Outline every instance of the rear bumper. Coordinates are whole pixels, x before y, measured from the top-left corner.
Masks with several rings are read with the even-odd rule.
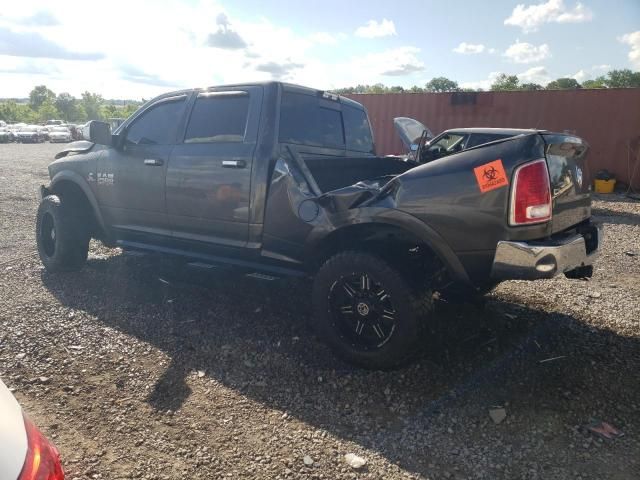
[[[515,279],[530,280],[550,278],[562,273],[566,273],[581,267],[592,265],[598,255],[602,239],[602,226],[598,224],[591,224],[581,229],[579,233],[557,240],[550,240],[546,242],[520,242],[502,241],[498,242],[491,273],[492,278],[496,280],[504,280]]]

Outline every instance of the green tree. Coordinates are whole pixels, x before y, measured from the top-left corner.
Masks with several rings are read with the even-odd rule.
[[[438,93],[445,92],[455,92],[460,90],[458,83],[445,77],[435,77],[430,80],[425,86],[425,90],[428,92]]]
[[[56,119],[60,117],[60,113],[55,104],[51,99],[46,99],[40,106],[37,111],[37,120],[40,122],[46,122],[47,120]]]
[[[500,73],[491,86],[490,90],[495,91],[503,91],[518,90],[520,89],[519,80],[516,75],[509,75],[502,73]]]
[[[79,102],[76,105],[75,111],[74,115],[71,120],[75,122],[82,123],[86,122],[88,118],[87,115],[86,111],[83,104]]]
[[[86,91],[82,95],[82,99],[81,101],[85,111],[86,115],[89,120],[100,120],[103,118],[101,114],[101,106],[103,105],[104,101],[103,97],[99,94],[93,93]]]
[[[62,118],[67,121],[71,121],[74,117],[76,113],[77,107],[77,99],[68,93],[65,92],[58,95],[55,101],[55,105],[58,110],[61,114]]]
[[[380,83],[376,84],[368,87],[368,92],[366,93],[371,93],[378,94],[387,93],[387,87]]]
[[[546,88],[547,90],[570,89],[577,89],[582,87],[577,80],[573,78],[562,77],[564,78],[559,78],[547,84]]]
[[[106,104],[108,105],[103,105],[101,108],[101,114],[102,118],[108,119],[111,118],[119,118],[121,109],[116,106],[117,105],[111,104]]]
[[[424,89],[423,88],[416,85],[415,85],[411,87],[409,91],[412,93],[424,93]]]
[[[534,91],[538,90],[542,90],[545,88],[541,85],[536,83],[522,83],[524,84],[520,84],[520,89],[523,90]]]
[[[604,76],[600,76],[595,79],[593,79],[585,80],[582,84],[582,88],[592,89],[597,88],[606,88],[607,86],[607,81],[605,77]]]
[[[127,118],[137,111],[140,105],[132,103],[128,104],[122,108],[122,110],[120,114],[121,118]]]
[[[37,114],[26,104],[19,104],[13,100],[0,104],[0,119],[9,122],[14,122],[35,123],[37,119]]]
[[[43,103],[48,100],[52,102],[55,101],[56,97],[55,93],[44,85],[40,85],[35,87],[29,94],[29,103],[30,107],[34,110],[38,110]]]
[[[18,117],[19,113],[17,103],[12,100],[0,104],[0,120],[7,122],[16,122],[20,119]]]
[[[613,70],[607,73],[606,86],[610,88],[621,88],[640,87],[640,72],[634,72],[629,69],[623,69],[619,70]]]

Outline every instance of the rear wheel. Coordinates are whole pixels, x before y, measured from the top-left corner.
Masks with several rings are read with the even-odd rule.
[[[51,272],[80,270],[86,261],[90,237],[87,218],[82,209],[77,206],[65,203],[62,199],[54,195],[49,195],[42,200],[38,209],[36,224],[36,237],[39,256],[46,269]]]
[[[315,317],[315,327],[320,337],[344,360],[368,369],[390,369],[407,363],[418,353],[424,338],[424,330],[433,308],[431,291],[416,292],[410,288],[403,276],[382,259],[368,253],[344,252],[331,257],[322,267],[315,278],[313,293]]]

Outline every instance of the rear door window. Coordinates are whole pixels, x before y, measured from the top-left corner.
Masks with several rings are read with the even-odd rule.
[[[248,92],[222,92],[218,93],[200,95],[196,100],[187,128],[184,143],[244,142],[250,102],[250,98]]]
[[[322,102],[319,98],[310,95],[288,92],[284,92],[282,96],[280,119],[280,126],[279,141],[283,143],[289,143],[340,148],[344,148],[345,144],[342,116],[340,110]]]
[[[365,111],[348,105],[343,105],[342,111],[346,138],[346,146],[347,150],[370,153],[374,153],[374,147],[370,124]]]

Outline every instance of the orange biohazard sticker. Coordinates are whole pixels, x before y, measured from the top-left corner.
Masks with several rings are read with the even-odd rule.
[[[474,168],[474,172],[481,192],[484,193],[508,185],[507,175],[506,175],[501,158],[488,163]]]

